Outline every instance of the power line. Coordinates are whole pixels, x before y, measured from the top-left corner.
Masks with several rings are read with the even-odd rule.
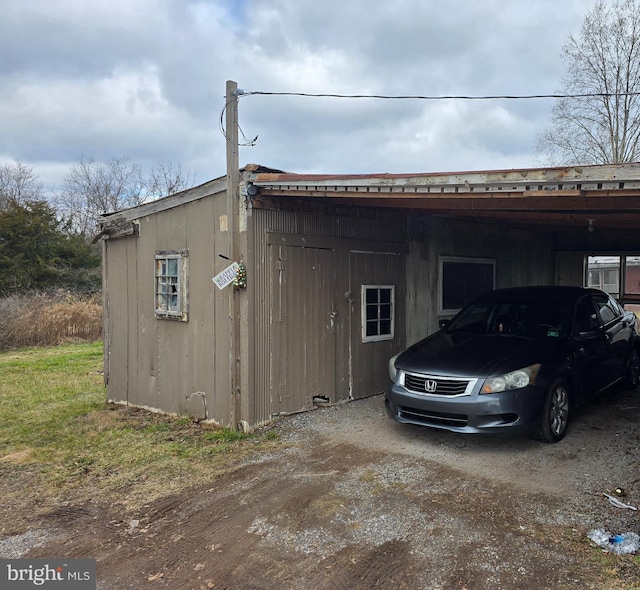
[[[280,96],[289,96],[331,98],[362,99],[366,98],[377,99],[400,100],[428,100],[432,101],[441,100],[499,100],[503,99],[510,100],[545,99],[582,98],[606,98],[622,96],[639,96],[640,92],[612,93],[554,94],[516,95],[415,95],[393,95],[359,94],[322,93],[290,92],[246,91],[239,89],[237,93],[238,98],[253,95]]]
[[[593,98],[607,98],[629,96],[640,96],[640,92],[612,93],[551,94],[517,95],[420,95],[394,95],[360,94],[323,93],[260,91],[246,91],[242,89],[237,89],[234,98],[226,102],[221,111],[219,122],[220,129],[225,138],[229,141],[231,140],[226,131],[223,120],[225,111],[233,100],[255,95],[270,96],[287,96],[321,98],[360,99],[407,100],[439,101],[444,100],[466,100],[470,101],[487,100],[520,100],[543,99],[570,99]],[[254,146],[259,136],[251,140],[247,139],[240,127],[239,129],[245,139],[244,143],[234,142],[240,146]]]

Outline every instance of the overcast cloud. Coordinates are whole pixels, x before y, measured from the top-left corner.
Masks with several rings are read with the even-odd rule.
[[[17,159],[32,167],[46,187],[59,188],[71,164],[84,157],[102,161],[115,157],[129,157],[144,168],[160,162],[177,162],[200,183],[225,174],[225,142],[217,123],[223,106],[226,80],[234,80],[246,91],[400,95],[458,95],[547,94],[559,90],[564,72],[560,50],[568,35],[578,33],[584,16],[596,0],[448,0],[397,0],[385,3],[366,0],[76,0],[3,0],[0,28],[0,164]],[[349,173],[454,171],[538,166],[534,153],[535,135],[548,121],[552,100],[439,101],[309,98],[256,95],[243,97],[239,102],[240,126],[248,138],[259,137],[255,147],[241,147],[240,164],[256,163],[293,172]]]

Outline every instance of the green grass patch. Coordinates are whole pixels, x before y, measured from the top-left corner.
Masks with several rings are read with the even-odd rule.
[[[195,422],[189,418],[164,415],[107,403],[102,373],[102,343],[78,344],[0,353],[0,491],[8,500],[12,493],[18,499],[21,481],[28,485],[33,505],[40,499],[90,499],[122,503],[131,508],[185,487],[208,481],[232,466],[247,453],[276,444],[276,439],[267,435],[250,435]]]

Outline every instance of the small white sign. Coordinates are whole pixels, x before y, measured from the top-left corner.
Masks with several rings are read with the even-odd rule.
[[[239,265],[236,261],[218,274],[212,280],[220,290],[221,290],[233,282],[237,273],[239,269]]]

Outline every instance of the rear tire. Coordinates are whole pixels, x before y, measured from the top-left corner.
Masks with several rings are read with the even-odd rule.
[[[625,387],[629,389],[636,389],[640,380],[640,355],[637,348],[633,347],[631,351],[629,358],[627,370],[624,383]]]
[[[569,420],[570,408],[570,396],[569,387],[565,380],[559,378],[549,388],[538,427],[536,438],[547,443],[556,443],[563,439],[566,433]]]

